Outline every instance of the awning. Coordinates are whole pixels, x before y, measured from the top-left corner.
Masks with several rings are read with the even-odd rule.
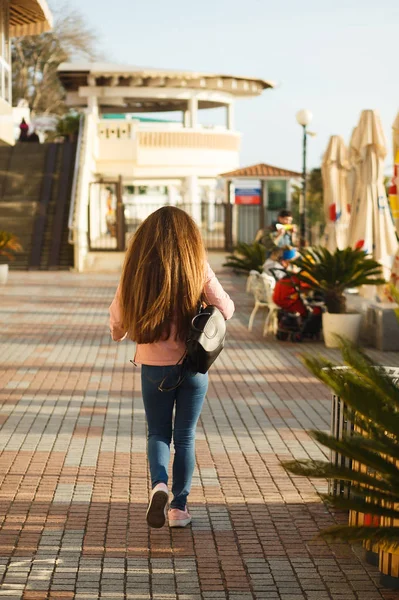
[[[53,18],[47,4],[46,0],[10,0],[10,37],[15,37],[31,35],[37,35],[51,30],[53,26]]]

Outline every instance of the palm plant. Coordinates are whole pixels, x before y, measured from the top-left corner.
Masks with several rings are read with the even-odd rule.
[[[255,270],[261,273],[263,265],[266,259],[266,248],[261,244],[256,242],[251,244],[239,243],[234,250],[233,254],[227,256],[227,262],[222,266],[232,267],[235,272],[248,272],[252,270]]]
[[[0,230],[0,256],[4,256],[7,260],[14,260],[14,253],[22,251],[22,247],[17,237],[13,234],[9,232],[3,231]]]
[[[300,251],[300,256],[291,263],[300,269],[297,277],[313,290],[323,294],[328,312],[337,314],[346,313],[346,299],[344,293],[346,289],[359,287],[365,285],[381,285],[385,283],[382,277],[382,267],[378,262],[368,257],[366,253],[359,249],[347,248],[343,250],[337,249],[333,254],[323,247],[307,248]]]
[[[68,140],[73,141],[77,136],[79,131],[80,119],[81,118],[79,114],[69,113],[58,120],[57,126],[57,134],[63,137]]]
[[[391,299],[399,305],[399,291],[392,283],[389,288]],[[396,317],[398,320],[399,322],[399,308],[394,309],[394,310]]]
[[[348,509],[358,512],[385,518],[382,526],[336,526],[328,528],[321,533],[323,537],[353,542],[362,540],[379,545],[385,549],[399,547],[399,526],[395,525],[394,519],[399,519],[399,388],[380,365],[376,364],[359,349],[341,339],[341,348],[347,369],[340,368],[321,358],[304,357],[304,361],[309,370],[321,381],[328,385],[343,401],[355,411],[356,430],[352,436],[338,440],[332,436],[320,431],[311,431],[310,435],[321,444],[360,464],[360,469],[356,470],[343,466],[337,466],[321,461],[292,461],[283,463],[283,467],[293,474],[316,478],[335,478],[352,482],[350,498],[322,496],[327,502],[339,509]]]

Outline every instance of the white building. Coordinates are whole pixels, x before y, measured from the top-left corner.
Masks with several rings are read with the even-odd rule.
[[[159,206],[169,203],[183,205],[206,230],[217,236],[221,218],[218,214],[217,178],[219,174],[236,169],[239,165],[240,135],[234,124],[234,106],[237,99],[259,96],[265,89],[273,87],[273,83],[264,80],[215,74],[142,68],[98,63],[76,64],[65,63],[59,66],[59,76],[67,92],[67,103],[71,108],[84,111],[85,117],[79,144],[79,165],[74,204],[70,221],[71,236],[75,245],[75,266],[82,271],[88,252],[104,249],[125,250],[126,234],[132,233],[142,219]],[[201,114],[219,108],[217,116],[223,115],[220,123],[209,126],[201,125]]]
[[[12,107],[12,72],[10,42],[10,38],[15,37],[40,34],[52,29],[52,17],[45,0],[0,0],[0,141],[9,144],[14,144],[15,140],[14,131],[14,121]]]

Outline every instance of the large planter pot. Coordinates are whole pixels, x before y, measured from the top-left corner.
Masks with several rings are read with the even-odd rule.
[[[345,338],[355,344],[358,342],[362,318],[362,315],[357,313],[339,314],[334,314],[326,312],[322,315],[323,321],[323,332],[325,345],[330,348],[334,348],[339,347],[339,341],[336,336],[340,336]]]
[[[5,284],[6,284],[8,278],[9,266],[8,264],[0,264],[0,285]]]

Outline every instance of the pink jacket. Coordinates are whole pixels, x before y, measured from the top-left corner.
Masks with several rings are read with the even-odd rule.
[[[135,363],[140,364],[163,366],[176,364],[183,356],[185,352],[185,341],[175,340],[175,332],[172,325],[171,335],[168,339],[148,344],[137,344],[136,353],[134,360]],[[229,296],[224,290],[208,263],[204,291],[210,304],[217,306],[227,320],[231,318],[235,309],[234,303]],[[126,333],[122,326],[121,320],[120,297],[119,285],[114,298],[109,308],[110,316],[110,330],[113,341],[121,341],[126,337]]]

